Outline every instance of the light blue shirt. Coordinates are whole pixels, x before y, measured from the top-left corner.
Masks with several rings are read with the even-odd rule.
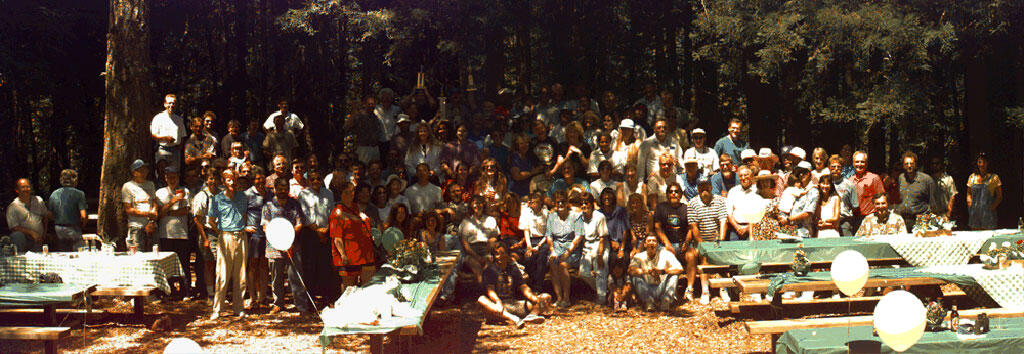
[[[220,231],[225,232],[231,232],[242,231],[246,225],[246,218],[249,200],[248,196],[243,191],[238,191],[231,197],[227,197],[226,191],[217,194],[213,198],[207,216],[217,220],[217,226]]]

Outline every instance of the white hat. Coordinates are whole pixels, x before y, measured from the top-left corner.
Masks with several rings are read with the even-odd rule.
[[[770,158],[773,154],[770,148],[764,147],[759,149],[758,153],[758,157],[762,159],[766,159]]]
[[[806,158],[806,153],[803,148],[797,147],[793,147],[789,152],[789,154],[793,155],[800,158],[801,160],[805,160]]]
[[[750,158],[754,158],[758,155],[751,149],[745,149],[740,153],[741,160],[744,160]]]
[[[619,123],[619,128],[635,129],[635,123],[630,119],[624,119]]]
[[[691,131],[691,135],[702,134],[706,135],[706,132],[701,128],[695,128]]]
[[[411,122],[411,121],[410,117],[406,114],[399,114],[398,116],[397,114],[397,119],[396,124],[406,123],[407,122]]]
[[[812,170],[813,168],[811,164],[807,161],[802,161],[797,164],[798,169],[799,168],[804,168],[802,169]]]

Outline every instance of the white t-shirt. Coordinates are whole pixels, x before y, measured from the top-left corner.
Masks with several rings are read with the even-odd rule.
[[[619,151],[611,149],[608,154],[606,154],[595,148],[590,154],[588,173],[598,173],[598,168],[600,163],[607,160],[611,163],[613,171],[616,173],[624,173],[624,169],[627,161],[627,154],[625,150]]]
[[[715,150],[708,147],[699,150],[695,147],[691,147],[684,152],[683,156],[683,160],[691,158],[698,160],[698,166],[703,174],[706,176],[710,176],[714,172],[719,170],[719,157]]]
[[[19,199],[15,198],[9,206],[6,214],[6,218],[9,228],[20,226],[37,232],[41,234],[44,230],[43,217],[46,214],[47,210],[42,198],[38,196],[33,196],[27,206]]]
[[[180,216],[162,216],[159,221],[156,233],[158,238],[177,239],[188,239],[188,215],[182,215]],[[157,204],[161,208],[169,203],[175,192],[170,190],[167,186],[156,191]],[[179,186],[178,190],[183,192],[185,198],[180,201],[170,208],[170,210],[180,210],[186,208],[191,195],[187,188]]]
[[[284,122],[285,127],[294,134],[303,129],[304,125],[297,115],[293,113],[289,113]],[[263,125],[266,130],[270,130],[275,128],[274,120],[277,116],[281,115],[281,111],[276,111],[269,116]]]
[[[442,202],[442,190],[437,186],[429,183],[423,187],[417,183],[409,186],[404,192],[404,196],[408,199],[410,211],[415,214],[434,209]]]
[[[121,201],[130,205],[137,210],[142,211],[151,211],[156,209],[153,203],[155,196],[155,187],[152,181],[147,181],[141,184],[131,180],[123,184],[121,191]],[[149,219],[145,217],[140,216],[128,215],[128,225],[140,227],[144,226],[148,223]]]
[[[468,217],[462,220],[458,233],[460,238],[471,244],[482,242],[488,242],[489,238],[498,234],[498,228],[496,220],[490,216],[486,216],[480,220],[474,217]]]
[[[396,105],[391,105],[386,108],[380,105],[377,105],[372,113],[379,119],[383,128],[380,142],[390,141],[394,136],[397,131],[397,123],[396,125],[397,115],[402,113],[402,109]]]
[[[599,211],[593,211],[592,215],[589,221],[584,218],[582,220],[584,224],[583,245],[584,255],[597,256],[597,252],[601,241],[607,237],[609,233],[606,224],[606,217]]]
[[[681,264],[673,254],[661,246],[653,259],[649,258],[646,250],[643,249],[635,254],[630,263],[630,268],[637,268],[645,272],[655,268],[665,270],[682,270]],[[659,276],[653,276],[645,273],[642,277],[650,284],[656,284],[661,282],[666,277],[666,273]]]
[[[150,129],[151,135],[162,137],[174,137],[174,142],[170,143],[162,141],[158,143],[160,146],[169,147],[177,146],[181,144],[187,136],[183,118],[175,114],[168,114],[165,110],[155,115],[151,122]]]
[[[532,238],[543,237],[546,231],[546,223],[548,211],[542,208],[539,212],[536,212],[525,204],[520,209],[520,214],[518,224],[518,228],[526,232],[527,236]]]
[[[595,200],[600,200],[600,195],[606,187],[616,191],[618,187],[618,182],[612,181],[607,182],[601,179],[597,179],[590,183],[590,193],[594,196]]]

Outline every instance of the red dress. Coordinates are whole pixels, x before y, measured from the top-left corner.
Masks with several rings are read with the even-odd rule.
[[[332,239],[341,238],[344,244],[345,254],[348,259],[347,264],[343,264],[337,247],[331,247],[333,263],[336,267],[372,265],[374,261],[374,251],[371,233],[371,222],[369,218],[346,206],[339,204],[334,209],[329,218],[329,234]],[[344,276],[359,275],[359,270],[351,271],[339,268],[339,275]]]

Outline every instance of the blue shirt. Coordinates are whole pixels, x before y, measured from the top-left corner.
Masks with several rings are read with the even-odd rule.
[[[737,161],[742,161],[741,156],[742,151],[749,148],[749,144],[742,140],[738,139],[734,141],[727,135],[718,140],[714,145],[714,149],[718,155],[726,153],[732,156],[734,162]]]
[[[71,187],[62,187],[52,192],[50,196],[47,204],[50,210],[54,215],[55,219],[54,222],[58,225],[74,225],[81,226],[82,223],[80,211],[87,208],[84,192],[78,189]]]
[[[546,236],[551,237],[554,242],[561,242],[563,243],[572,242],[575,238],[584,234],[584,225],[582,213],[570,211],[565,220],[560,218],[557,212],[552,211],[548,214],[547,221]]]
[[[572,183],[570,183],[563,178],[560,178],[554,181],[551,186],[547,193],[549,197],[553,196],[556,191],[564,190],[568,192],[571,189],[579,185],[585,192],[590,193],[590,189],[589,184],[583,179],[576,177]]]
[[[738,176],[734,171],[731,178],[724,178],[721,172],[718,172],[711,176],[710,181],[712,188],[712,194],[717,195],[722,195],[723,192],[727,192],[734,186],[738,184]]]
[[[606,215],[606,224],[609,234],[609,239],[616,242],[622,242],[626,237],[626,233],[630,230],[631,226],[628,218],[628,214],[625,208],[617,206],[610,214]]]
[[[207,217],[216,219],[218,229],[223,232],[233,232],[243,230],[246,225],[246,215],[248,207],[249,199],[244,192],[236,192],[230,199],[224,191],[218,194],[213,197]]]
[[[255,229],[255,232],[251,234],[254,237],[264,237],[264,232],[261,226],[262,209],[264,204],[264,197],[257,192],[253,187],[244,192],[248,200],[247,202],[246,217],[246,227],[250,227]]]
[[[699,194],[697,186],[699,182],[704,181],[704,177],[698,171],[698,173],[692,182],[685,174],[681,175],[683,183],[682,183],[681,187],[683,187],[683,193],[687,201],[695,197]]]

